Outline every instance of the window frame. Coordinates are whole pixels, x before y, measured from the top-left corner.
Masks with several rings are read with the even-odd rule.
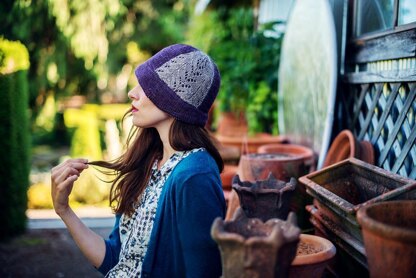
[[[393,27],[388,29],[366,33],[361,35],[357,36],[357,27],[358,22],[357,18],[358,14],[358,0],[351,0],[352,4],[352,24],[351,28],[352,32],[352,41],[357,41],[373,39],[379,37],[385,36],[391,34],[408,30],[416,28],[416,21],[402,25],[398,25],[399,11],[399,0],[394,0],[393,15]]]

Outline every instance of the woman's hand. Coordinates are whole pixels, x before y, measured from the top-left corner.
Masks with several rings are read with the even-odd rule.
[[[69,209],[69,196],[72,190],[74,182],[76,181],[81,173],[84,169],[88,168],[87,159],[70,159],[51,169],[51,186],[52,198],[55,211],[59,216]]]
[[[52,193],[53,204],[56,212],[61,218],[67,227],[70,233],[82,252],[93,265],[98,268],[102,263],[104,259],[106,251],[106,246],[102,237],[87,227],[69,206],[69,196],[72,190],[74,183],[84,169],[88,168],[88,160],[84,159],[70,159],[51,169]]]

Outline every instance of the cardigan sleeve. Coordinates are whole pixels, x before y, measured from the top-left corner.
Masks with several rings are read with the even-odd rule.
[[[225,202],[220,180],[218,175],[211,173],[204,173],[192,176],[183,182],[178,194],[176,203],[177,209],[178,232],[185,265],[186,277],[217,277],[221,276],[221,259],[218,247],[211,237],[210,232],[212,224],[215,218],[220,217],[224,218],[225,210]]]
[[[119,255],[121,247],[120,237],[119,232],[119,224],[121,215],[116,215],[115,222],[112,232],[110,234],[108,239],[105,239],[105,245],[106,247],[105,256],[101,265],[97,270],[103,274],[105,275],[108,272],[118,263],[119,259]]]

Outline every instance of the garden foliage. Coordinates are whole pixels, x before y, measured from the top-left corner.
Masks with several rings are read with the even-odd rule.
[[[276,32],[274,28],[278,23],[272,22],[256,27],[255,20],[252,7],[219,7],[214,10],[210,9],[199,15],[194,15],[191,19],[190,25],[187,35],[188,42],[204,50],[212,56],[220,70],[222,82],[217,101],[220,111],[234,112],[236,115],[245,114],[247,119],[250,133],[264,132],[277,133],[277,102],[278,72],[280,57],[280,51],[283,34]]]
[[[0,122],[0,148],[2,155],[2,165],[0,168],[0,219],[2,219],[2,224],[0,230],[0,240],[22,232],[25,228],[26,218],[27,197],[26,193],[28,186],[30,147],[29,119],[28,110],[28,87],[27,70],[29,67],[29,57],[27,49],[20,42],[10,41],[0,38]]]

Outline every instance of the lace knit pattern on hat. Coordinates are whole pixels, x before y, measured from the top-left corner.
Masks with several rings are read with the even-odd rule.
[[[184,101],[196,108],[200,106],[208,93],[214,78],[214,67],[210,57],[199,51],[196,51],[179,55],[168,61],[158,68],[157,67],[156,72],[161,80],[162,80]]]
[[[164,48],[136,68],[135,74],[139,83],[147,97],[161,110],[178,120],[192,125],[203,126],[207,123],[208,113],[218,93],[221,82],[220,74],[216,65],[212,59],[205,53],[191,46],[182,44],[175,44]]]

